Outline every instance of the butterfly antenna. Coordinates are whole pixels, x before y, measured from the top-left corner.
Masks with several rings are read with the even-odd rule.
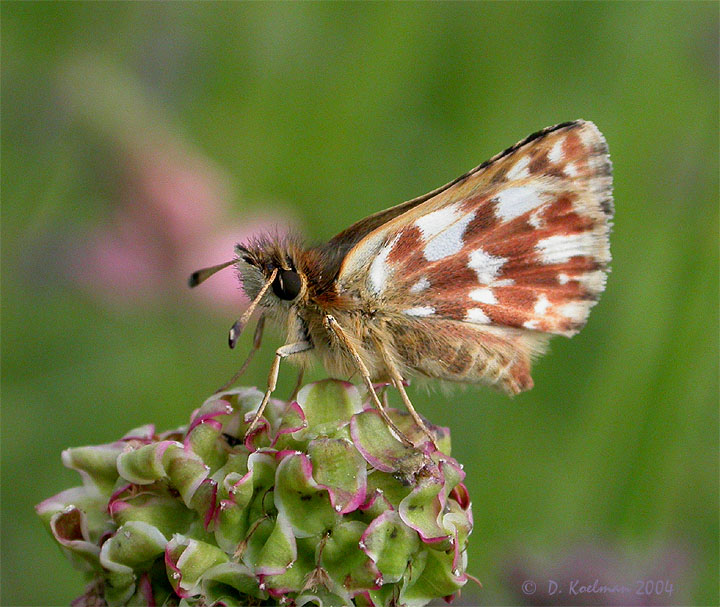
[[[219,271],[235,263],[235,259],[216,265],[200,269],[192,273],[188,280],[188,285],[192,288],[197,286]]]
[[[235,347],[237,342],[249,319],[259,302],[271,285],[278,273],[278,269],[274,268],[268,280],[264,284],[258,294],[243,314],[240,319],[235,322],[229,331],[228,342],[231,349]]]

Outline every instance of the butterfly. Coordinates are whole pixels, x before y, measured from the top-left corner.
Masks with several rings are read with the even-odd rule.
[[[248,428],[248,435],[257,425],[276,384],[281,359],[292,358],[303,368],[318,357],[331,375],[347,377],[360,374],[374,404],[394,434],[406,444],[412,444],[390,419],[374,386],[377,381],[394,385],[416,424],[433,440],[422,418],[416,412],[405,390],[406,379],[417,376],[455,382],[488,384],[513,395],[532,387],[531,362],[544,351],[551,335],[573,336],[580,330],[605,287],[610,260],[609,237],[613,215],[612,168],[605,139],[593,123],[579,120],[551,126],[535,133],[440,188],[359,221],[324,244],[305,248],[298,238],[264,236],[236,247],[236,259],[193,273],[189,283],[193,287],[221,269],[235,264],[245,291],[252,303],[230,331],[229,342],[232,348],[256,307],[262,310],[249,358],[233,380],[243,372],[260,343],[266,316],[284,329],[287,342],[276,350],[264,398]]]

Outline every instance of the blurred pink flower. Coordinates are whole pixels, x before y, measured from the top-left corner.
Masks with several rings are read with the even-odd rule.
[[[110,220],[95,230],[75,254],[71,267],[72,275],[95,294],[112,303],[133,304],[174,294],[213,306],[241,306],[246,303],[235,273],[230,269],[215,276],[195,292],[181,292],[190,273],[198,268],[223,262],[233,257],[235,245],[263,232],[276,231],[282,234],[291,229],[290,220],[282,215],[274,221],[262,216],[247,217],[242,223],[232,217],[225,180],[203,160],[189,155],[180,155],[177,150],[157,148],[151,151],[143,150],[127,159],[127,170],[120,197]]]
[[[160,104],[134,74],[125,72],[96,56],[77,56],[59,70],[58,81],[61,104],[73,119],[83,124],[112,150],[105,162],[119,168],[118,193],[108,219],[89,234],[63,235],[62,240],[72,244],[72,257],[63,260],[65,271],[97,297],[112,305],[141,305],[152,300],[186,297],[214,306],[240,306],[244,302],[237,278],[230,269],[215,276],[195,294],[187,289],[187,277],[195,269],[229,260],[234,254],[234,245],[261,231],[272,230],[282,234],[292,227],[293,221],[275,204],[272,217],[252,215],[232,207],[229,179],[198,152],[191,149],[174,135]]]

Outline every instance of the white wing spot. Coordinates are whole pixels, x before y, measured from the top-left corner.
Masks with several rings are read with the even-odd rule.
[[[542,206],[529,215],[528,223],[535,228],[541,228],[545,227],[545,220],[541,216],[541,212],[544,210]]]
[[[530,320],[523,323],[523,327],[527,328],[528,329],[537,330],[538,328],[538,321],[536,320]]]
[[[541,261],[546,264],[550,264],[563,263],[569,261],[572,257],[582,255],[592,255],[597,246],[592,232],[582,232],[582,233],[567,235],[555,235],[538,241],[536,247],[539,251],[542,257]]]
[[[543,292],[537,299],[533,311],[535,315],[540,317],[544,316],[547,311],[551,305],[547,297]]]
[[[473,218],[473,213],[460,213],[459,204],[456,203],[430,213],[418,219],[415,223],[420,229],[426,242],[423,254],[428,261],[436,261],[459,253],[463,246],[463,236],[468,224]]]
[[[538,192],[535,188],[528,186],[517,186],[508,188],[499,193],[496,198],[495,214],[503,220],[507,221],[522,215],[527,212],[532,210],[542,203]]]
[[[505,263],[508,259],[497,256],[493,256],[480,249],[476,249],[470,254],[469,258],[468,267],[474,270],[477,274],[479,283],[484,284],[490,284],[498,274]]]
[[[598,144],[598,131],[594,124],[590,123],[586,124],[584,128],[580,129],[579,133],[581,141],[586,148],[591,149]]]
[[[491,322],[490,319],[484,312],[481,308],[471,308],[467,310],[465,319],[466,321],[480,324],[488,324]]]
[[[433,315],[435,312],[435,308],[430,306],[423,306],[421,307],[416,307],[404,310],[403,313],[410,316],[414,316],[423,317]]]
[[[431,285],[427,277],[422,277],[414,284],[410,287],[409,291],[412,293],[419,293],[427,289]]]
[[[583,323],[588,316],[590,304],[585,301],[574,301],[566,304],[562,306],[558,307],[558,313],[563,316],[577,323]]]
[[[509,180],[513,180],[525,178],[529,177],[529,172],[527,168],[530,162],[530,158],[527,155],[520,158],[507,173],[506,178]]]
[[[548,154],[548,158],[551,162],[555,163],[559,163],[563,158],[564,154],[562,149],[563,143],[563,139],[559,139],[554,145],[551,149]]]
[[[574,163],[568,163],[563,168],[564,172],[567,176],[572,178],[577,177],[579,173]]]
[[[559,273],[557,279],[559,284],[564,285],[568,283],[570,279],[568,275],[563,273]]]
[[[426,240],[446,229],[450,224],[459,218],[458,207],[458,203],[446,206],[425,215],[416,220],[415,224],[421,231]]]
[[[500,280],[495,280],[490,284],[494,287],[502,287],[511,286],[515,284],[515,283],[514,279],[502,279]]]
[[[606,280],[606,276],[604,272],[600,270],[583,273],[577,276],[576,279],[586,288],[592,292],[598,293],[604,290]]]
[[[371,291],[376,295],[381,293],[385,288],[389,272],[387,264],[387,258],[390,252],[401,235],[399,233],[392,241],[381,248],[371,264],[368,278]]]
[[[491,288],[478,288],[471,291],[469,295],[471,299],[478,302],[491,305],[495,305],[498,303],[496,298]]]

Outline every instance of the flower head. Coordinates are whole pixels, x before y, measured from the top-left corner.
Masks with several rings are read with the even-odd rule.
[[[80,472],[85,483],[40,503],[36,510],[67,557],[90,578],[90,585],[75,605],[126,605],[130,604],[231,605],[266,604],[303,605],[423,605],[435,598],[454,596],[469,578],[465,573],[467,540],[472,528],[471,508],[461,467],[451,456],[448,430],[432,427],[439,449],[426,442],[422,448],[408,448],[393,437],[375,410],[368,407],[357,387],[345,382],[326,380],[305,386],[293,402],[270,401],[262,420],[248,437],[244,435],[263,394],[254,388],[233,389],[210,397],[193,415],[188,426],[158,434],[152,425],[135,429],[114,443],[65,450],[62,463]],[[408,437],[422,437],[407,415],[391,410],[391,417]]]

